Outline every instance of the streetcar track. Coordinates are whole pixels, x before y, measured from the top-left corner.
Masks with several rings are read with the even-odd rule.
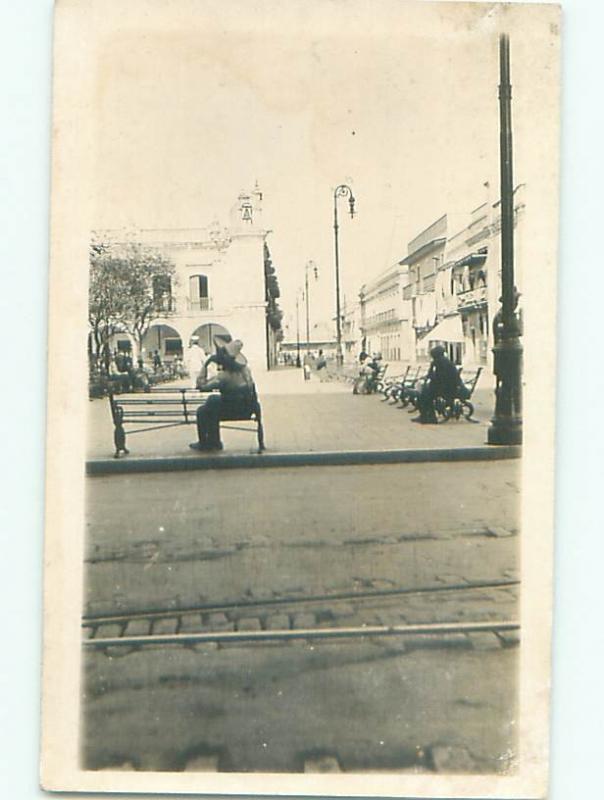
[[[300,639],[308,641],[318,639],[337,640],[364,637],[401,636],[447,636],[459,634],[479,634],[490,633],[496,635],[519,631],[520,623],[514,620],[503,620],[496,622],[430,623],[384,626],[371,626],[367,625],[351,627],[323,628],[241,631],[222,631],[107,637],[100,639],[89,638],[82,641],[85,646],[97,649],[118,646],[138,647],[145,645],[224,643],[237,644],[255,642],[285,642]]]
[[[284,597],[263,598],[202,604],[191,606],[174,607],[167,609],[147,609],[143,611],[128,611],[112,614],[88,615],[82,618],[82,626],[97,626],[101,624],[126,622],[132,619],[159,619],[197,613],[201,614],[235,610],[242,610],[266,607],[273,608],[282,606],[338,602],[353,602],[359,600],[387,598],[401,596],[432,594],[490,589],[506,589],[521,584],[516,578],[495,581],[436,585],[426,587],[382,589],[378,590],[329,593],[317,595],[299,595]]]
[[[293,640],[339,640],[352,638],[416,635],[468,634],[474,632],[488,632],[501,638],[500,634],[519,629],[519,624],[511,620],[498,621],[480,619],[439,621],[409,622],[401,612],[406,606],[392,608],[392,602],[417,596],[432,600],[447,594],[476,596],[476,591],[497,590],[508,592],[519,584],[519,580],[505,579],[495,581],[436,585],[411,588],[400,588],[252,599],[175,608],[122,612],[117,614],[88,616],[82,619],[85,646],[100,649],[116,646],[131,646],[175,644],[189,645],[212,642],[217,645],[262,642],[288,643]],[[346,626],[337,624],[340,617],[348,617]]]

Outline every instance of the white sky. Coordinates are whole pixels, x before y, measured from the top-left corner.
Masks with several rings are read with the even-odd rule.
[[[462,228],[470,209],[484,200],[483,181],[490,179],[495,200],[498,190],[498,25],[487,11],[465,24],[424,12],[420,25],[401,16],[400,30],[385,25],[369,31],[370,6],[364,6],[369,32],[362,36],[363,18],[338,30],[307,25],[291,31],[259,24],[256,31],[229,30],[228,37],[200,25],[199,30],[113,34],[102,49],[97,87],[97,227],[204,227],[216,216],[226,225],[231,205],[242,189],[251,189],[257,179],[264,193],[264,224],[272,230],[268,240],[282,290],[281,306],[291,321],[306,262],[313,258],[321,276],[311,292],[312,322],[330,320],[335,309],[332,194],[337,183],[349,182],[357,199],[357,216],[350,220],[345,199],[340,201],[340,256],[342,289],[347,298],[354,299],[361,284],[404,255],[408,240],[446,211],[452,228]],[[548,79],[551,33],[544,21],[542,26],[511,25],[512,80],[514,87],[515,182],[531,182],[531,150],[540,139],[538,111]]]

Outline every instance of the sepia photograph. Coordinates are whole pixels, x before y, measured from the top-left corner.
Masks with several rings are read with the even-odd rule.
[[[52,790],[430,797],[545,797],[548,773],[559,107],[559,8],[553,5],[337,0],[262,2],[63,0],[55,8],[42,784]]]

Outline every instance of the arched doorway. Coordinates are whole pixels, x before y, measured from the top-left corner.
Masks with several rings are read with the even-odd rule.
[[[143,338],[142,345],[144,360],[151,361],[156,350],[163,361],[171,361],[177,356],[183,356],[183,344],[179,332],[170,326],[163,324],[152,324]]]
[[[207,354],[215,352],[215,348],[213,340],[213,336],[221,336],[228,340],[232,338],[228,330],[222,325],[215,323],[207,323],[198,327],[192,334],[192,338],[197,337],[200,346]]]

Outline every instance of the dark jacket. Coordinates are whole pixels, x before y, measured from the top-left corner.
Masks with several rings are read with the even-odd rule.
[[[445,355],[432,363],[429,373],[431,392],[434,396],[452,397],[456,395],[461,380],[456,366]]]

